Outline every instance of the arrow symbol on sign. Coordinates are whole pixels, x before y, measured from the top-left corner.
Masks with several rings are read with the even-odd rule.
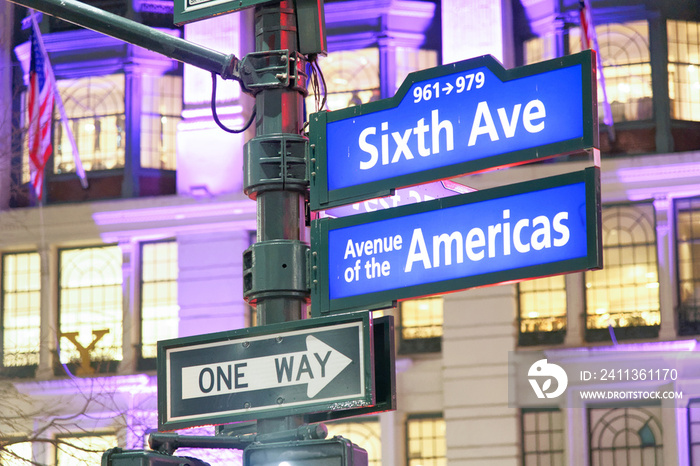
[[[310,334],[306,339],[306,351],[240,360],[186,367],[182,368],[182,399],[186,399],[284,387],[296,385],[307,384],[307,397],[313,398],[347,367],[352,361],[351,359]]]
[[[446,87],[441,90],[448,95],[449,95],[453,89],[453,86],[448,82],[444,84],[446,84]]]

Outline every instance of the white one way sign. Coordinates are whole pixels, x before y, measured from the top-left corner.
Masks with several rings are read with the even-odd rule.
[[[247,420],[373,406],[376,400],[372,372],[372,340],[370,319],[367,314],[319,318],[164,341],[158,343],[158,370],[159,430],[166,430]]]
[[[294,385],[307,384],[307,397],[313,398],[332,380],[350,364],[353,360],[309,334],[306,338],[307,351],[260,357],[237,361],[186,367],[182,369],[182,398],[187,399],[248,391],[269,389]]]

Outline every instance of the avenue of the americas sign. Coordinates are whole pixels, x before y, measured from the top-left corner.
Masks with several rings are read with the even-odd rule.
[[[585,51],[574,55],[507,70],[491,56],[484,56],[409,74],[394,97],[336,111],[313,113],[310,118],[310,140],[312,147],[310,200],[312,211],[386,195],[394,189],[504,166],[515,165],[558,155],[583,151],[598,146],[595,70],[593,52]]]
[[[304,320],[158,342],[158,374],[159,430],[171,430],[189,427],[341,409],[369,407],[375,404],[372,368],[372,340],[369,314],[351,316]]]
[[[314,257],[312,280],[312,314],[317,315],[386,307],[400,300],[511,281],[602,267],[600,228],[600,172],[597,166],[585,170],[349,217],[320,219],[312,223],[311,237],[312,251],[319,251]]]

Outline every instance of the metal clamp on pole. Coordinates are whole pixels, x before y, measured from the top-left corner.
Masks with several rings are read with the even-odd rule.
[[[293,191],[305,193],[309,184],[306,172],[306,161],[308,150],[308,139],[296,134],[283,133],[279,134],[267,134],[255,137],[248,141],[245,146],[244,167],[244,192],[254,200],[258,192],[274,190]],[[289,49],[249,53],[242,59],[238,68],[242,84],[248,93],[255,95],[264,90],[281,89],[293,90],[304,96],[307,95],[306,85],[305,58],[297,52],[290,53]]]
[[[246,55],[240,62],[239,73],[243,85],[250,94],[254,95],[265,89],[291,88],[305,95],[309,94],[306,88],[307,75],[305,71],[305,58],[297,52],[291,53],[286,49],[261,52],[252,52]]]
[[[233,435],[237,430],[236,425],[223,425],[217,427],[217,435],[232,438],[238,439],[244,443],[271,443],[287,441],[296,441],[325,439],[328,434],[328,429],[323,423],[309,425],[305,424],[295,429],[287,430],[266,434],[249,433],[240,435]]]
[[[244,271],[243,269],[244,299],[254,305],[258,299],[263,299],[270,296],[307,299],[309,293],[306,274],[307,266],[307,253],[309,246],[298,240],[285,240],[280,239],[255,243],[245,251],[243,257]]]
[[[199,436],[181,435],[174,433],[151,433],[148,440],[150,448],[164,454],[171,455],[179,448],[198,448],[221,449],[244,449],[255,440],[252,436],[246,440],[235,437],[209,436]]]
[[[323,424],[314,424],[312,425],[302,425],[296,429],[266,434],[260,434],[256,436],[256,441],[260,443],[270,443],[286,441],[295,441],[326,439],[328,432],[328,428]]]
[[[300,135],[288,134],[278,134],[255,137],[248,141],[245,146],[244,169],[244,192],[251,198],[256,198],[259,191],[282,190],[305,192],[309,184],[306,167],[306,155],[308,151],[308,139]]]

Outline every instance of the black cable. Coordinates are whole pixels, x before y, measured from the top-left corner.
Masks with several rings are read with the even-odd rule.
[[[318,56],[314,56],[311,62],[313,73],[313,84],[316,89],[316,93],[317,111],[321,111],[325,108],[327,101],[327,91],[325,78],[321,69],[320,65],[318,61]],[[318,79],[319,75],[321,79],[321,85],[319,85]],[[319,94],[322,93],[322,96],[319,103]]]
[[[217,86],[216,73],[212,72],[212,91],[211,108],[213,117],[218,126],[225,131],[229,133],[234,133],[236,134],[241,133],[248,129],[254,120],[256,115],[256,110],[254,106],[252,113],[249,119],[245,125],[242,129],[231,129],[226,127],[219,119],[216,110],[216,90]]]
[[[316,67],[321,78],[321,80],[323,88],[323,92],[322,109],[326,106],[327,102],[327,86],[324,74],[323,73],[319,63],[317,62],[315,63]]]

